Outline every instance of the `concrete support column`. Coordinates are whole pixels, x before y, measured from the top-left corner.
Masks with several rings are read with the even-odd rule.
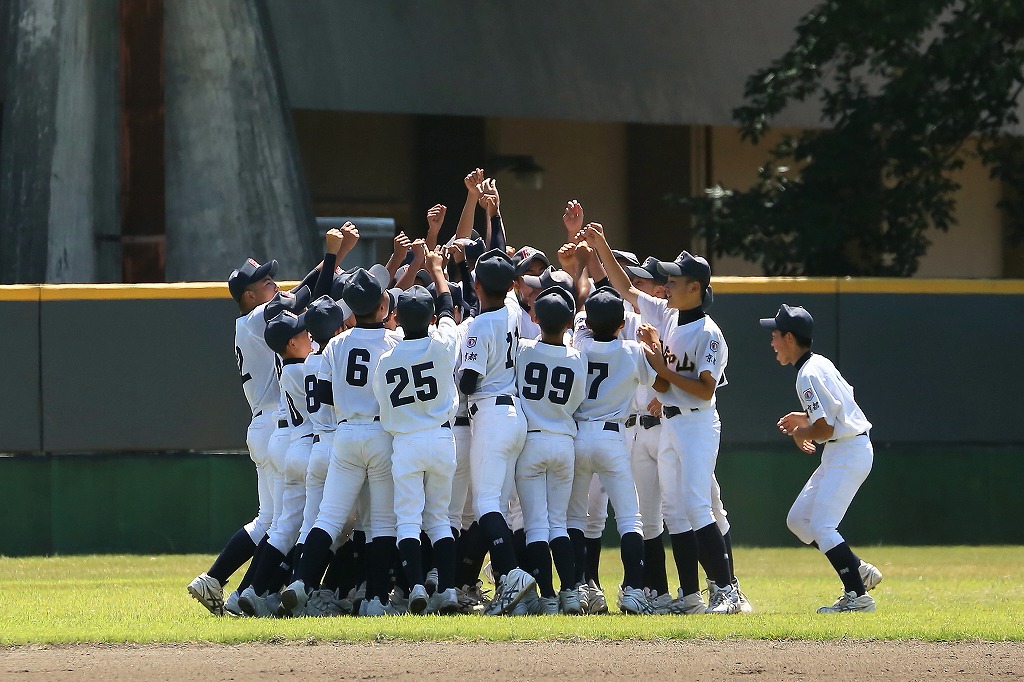
[[[166,275],[168,280],[222,280],[249,255],[261,261],[276,257],[282,264],[281,278],[304,276],[320,251],[289,110],[275,56],[273,42],[263,0],[165,0],[166,205],[167,254]]]

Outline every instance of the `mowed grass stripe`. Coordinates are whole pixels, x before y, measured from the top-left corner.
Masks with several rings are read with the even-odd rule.
[[[185,593],[185,584],[212,561],[212,556],[91,556],[0,559],[0,645],[94,642],[131,643],[212,642],[229,644],[264,641],[432,641],[592,640],[728,638],[834,640],[842,638],[941,641],[1024,641],[1024,627],[1019,616],[1024,606],[1024,547],[860,547],[860,554],[883,570],[886,578],[874,594],[879,608],[876,614],[817,615],[814,609],[837,598],[840,586],[823,556],[808,548],[736,548],[737,572],[757,612],[749,616],[639,617],[626,616],[485,618],[479,616],[262,620],[212,617]],[[602,557],[602,581],[614,612],[614,587],[621,576],[617,550],[608,549]]]

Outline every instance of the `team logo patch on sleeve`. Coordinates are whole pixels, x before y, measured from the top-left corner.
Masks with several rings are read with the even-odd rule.
[[[477,337],[468,337],[466,341],[466,344],[467,348],[472,348],[476,346],[477,342]]]
[[[813,389],[809,388],[803,392],[804,399],[808,402],[812,402],[814,398],[814,394]]]
[[[717,352],[719,349],[719,342],[716,340],[711,340],[710,343],[710,350],[713,352]]]

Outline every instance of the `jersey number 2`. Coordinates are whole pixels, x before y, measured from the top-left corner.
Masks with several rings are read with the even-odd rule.
[[[415,389],[415,396],[411,395],[403,396],[402,394],[410,383],[409,369],[402,367],[396,367],[387,371],[385,375],[386,382],[390,385],[398,383],[390,395],[392,407],[398,407],[414,403],[418,399],[422,401],[428,401],[438,397],[438,386],[436,380],[433,376],[426,375],[422,373],[435,367],[432,361],[411,366],[413,384]]]

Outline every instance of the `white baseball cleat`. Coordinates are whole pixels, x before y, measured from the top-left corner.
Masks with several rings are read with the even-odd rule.
[[[519,567],[513,569],[505,576],[500,579],[496,595],[485,612],[486,615],[498,615],[509,614],[515,607],[528,593],[533,592],[536,582],[534,578]]]
[[[602,589],[595,584],[593,580],[587,582],[588,600],[588,613],[593,614],[604,614],[608,613],[608,607],[605,595]]]
[[[645,615],[652,615],[654,611],[642,588],[634,588],[627,586],[620,589],[617,595],[616,603],[621,612],[626,614]]]
[[[428,594],[431,595],[437,590],[438,584],[438,571],[436,568],[432,568],[428,571],[423,584]]]
[[[285,588],[281,594],[281,600],[282,610],[289,615],[296,616],[303,614],[307,603],[308,595],[306,588],[302,580],[296,580]]]
[[[721,587],[713,585],[710,596],[708,606],[705,613],[722,615],[727,614],[735,614],[740,613],[740,609],[737,592],[732,585]]]
[[[460,606],[458,591],[454,588],[447,588],[449,589],[435,591],[428,601],[426,608],[426,614],[432,614],[447,615],[459,612]]]
[[[734,591],[739,608],[738,613],[753,613],[754,609],[740,588],[738,579],[734,578],[731,584]],[[716,587],[716,583],[708,578],[707,582],[709,595],[714,593]]]
[[[272,613],[266,601],[266,595],[257,595],[253,587],[250,584],[241,594],[239,598],[239,605],[242,611],[249,616],[253,617],[266,618],[271,617]]]
[[[872,590],[883,580],[883,575],[879,569],[875,566],[862,560],[859,566],[859,573],[866,590]]]
[[[399,611],[394,608],[390,603],[386,605],[382,604],[378,597],[375,597],[367,603],[366,611],[364,615],[368,617],[376,617],[390,615],[401,615]]]
[[[872,612],[876,611],[876,606],[872,597],[866,593],[859,596],[853,591],[844,593],[832,606],[824,606],[817,609],[817,613]]]
[[[581,615],[584,613],[579,596],[578,590],[561,590],[558,594],[558,607],[560,612],[567,615]]]
[[[409,597],[408,608],[410,613],[418,615],[424,612],[427,607],[429,598],[426,587],[420,583],[412,587]]]
[[[680,587],[678,598],[673,598],[667,593],[650,600],[655,614],[660,615],[692,615],[705,613],[707,606],[699,592],[684,596]]]
[[[238,602],[240,594],[236,589],[235,591],[231,592],[224,604],[224,613],[231,616],[238,617],[246,615],[241,610]]]
[[[407,597],[401,587],[395,586],[389,596],[389,605],[397,615],[402,615],[410,613],[410,597]]]
[[[214,615],[224,615],[223,587],[218,580],[204,572],[191,581],[187,587],[189,594],[198,601]]]
[[[529,603],[528,611],[530,615],[557,615],[559,611],[559,600],[557,596],[553,597],[546,597],[538,596]]]
[[[589,600],[590,596],[589,587],[585,582],[577,586],[576,591],[583,614],[590,614],[590,605]]]
[[[308,597],[303,610],[296,613],[310,617],[335,617],[352,613],[352,603],[346,599],[339,599],[335,591],[328,589],[314,590]]]

